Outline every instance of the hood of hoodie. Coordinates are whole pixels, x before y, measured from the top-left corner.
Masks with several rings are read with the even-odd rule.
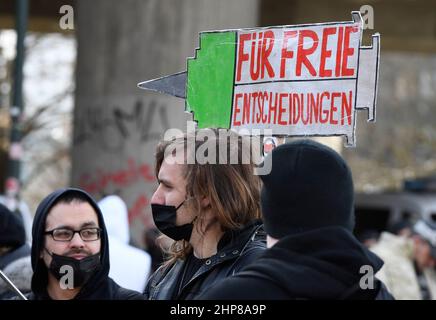
[[[110,238],[116,239],[124,244],[129,244],[129,231],[128,212],[127,207],[125,203],[119,196],[115,195],[111,195],[104,198],[98,202],[98,204],[103,214],[106,226],[107,232]]]
[[[367,249],[347,230],[341,227],[326,227],[290,236],[284,237],[258,259],[256,263],[245,269],[254,271],[271,281],[277,286],[288,292],[290,297],[306,299],[332,299],[340,297],[345,292],[354,286],[358,286],[365,273],[361,273],[362,266],[371,266],[374,275],[383,266],[383,261]]]
[[[49,212],[58,198],[67,192],[73,191],[81,193],[88,199],[88,203],[94,208],[98,218],[99,226],[102,230],[101,235],[101,248],[100,253],[101,267],[82,288],[76,299],[85,297],[89,295],[99,287],[104,284],[108,277],[110,265],[109,260],[108,237],[102,214],[97,204],[89,194],[82,190],[74,188],[67,188],[55,191],[42,200],[37,208],[32,229],[32,243],[31,258],[32,268],[34,273],[32,279],[32,291],[36,296],[41,295],[45,297],[48,278],[47,279],[48,270],[44,262],[40,257],[41,250],[43,250],[44,242],[44,235],[46,219]],[[87,289],[92,287],[92,290]]]

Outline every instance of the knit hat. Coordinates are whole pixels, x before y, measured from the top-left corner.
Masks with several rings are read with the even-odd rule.
[[[287,235],[329,226],[341,226],[352,232],[354,227],[354,191],[351,171],[344,160],[337,152],[326,146],[311,140],[300,140],[281,145],[276,148],[266,157],[265,161],[272,161],[272,168],[269,174],[260,176],[263,181],[261,196],[262,213],[264,218],[265,230],[271,236],[278,239]]]
[[[23,221],[19,215],[12,212],[4,205],[0,204],[0,246],[11,247],[16,248],[24,244],[26,239]]]

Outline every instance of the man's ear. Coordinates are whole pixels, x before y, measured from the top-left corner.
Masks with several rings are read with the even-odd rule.
[[[204,196],[203,198],[202,196],[201,204],[202,208],[206,208],[210,207],[210,201],[209,197]]]

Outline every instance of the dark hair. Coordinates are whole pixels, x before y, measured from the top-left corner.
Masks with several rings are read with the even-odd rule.
[[[410,229],[411,231],[413,227],[413,223],[409,220],[401,220],[392,224],[388,229],[389,232],[393,234],[399,235],[400,232],[405,229]]]
[[[79,203],[85,203],[83,202],[89,203],[89,201],[88,197],[84,194],[78,191],[74,190],[68,190],[57,198],[51,206],[51,208],[52,208],[58,204],[61,203],[69,204],[74,202]]]
[[[96,209],[87,196],[83,193],[79,191],[75,190],[67,190],[67,191],[60,195],[53,203],[50,207],[47,214],[46,218],[46,220],[48,215],[55,206],[62,203],[63,204],[67,204],[78,203],[76,204],[85,203],[89,203],[93,208],[95,212],[97,210]]]

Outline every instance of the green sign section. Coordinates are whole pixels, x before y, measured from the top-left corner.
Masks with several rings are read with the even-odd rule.
[[[200,38],[200,48],[196,50],[196,58],[188,58],[187,67],[188,71],[186,97],[186,111],[194,112],[194,117],[198,122],[198,128],[216,127],[229,128],[231,116],[233,87],[234,83],[234,69],[236,57],[236,32],[219,32],[201,33]]]

